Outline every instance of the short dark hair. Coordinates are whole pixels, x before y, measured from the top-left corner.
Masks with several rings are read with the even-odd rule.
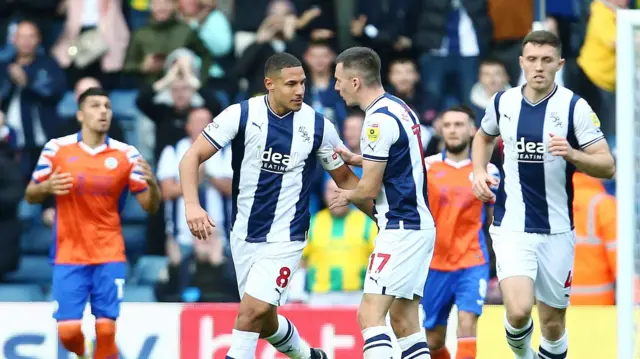
[[[537,30],[529,33],[524,39],[522,43],[522,49],[529,43],[536,45],[549,45],[557,49],[560,54],[562,49],[562,44],[560,38],[552,32],[545,30]]]
[[[264,67],[264,76],[267,77],[272,76],[277,72],[279,73],[281,70],[286,68],[301,67],[302,65],[301,61],[293,55],[285,52],[271,55],[267,60]]]
[[[441,113],[440,117],[442,117],[445,113],[450,112],[458,112],[466,114],[468,116],[470,121],[475,124],[476,115],[475,114],[474,110],[470,107],[466,105],[462,104],[458,104],[448,108]]]
[[[487,57],[481,61],[480,66],[485,65],[494,65],[501,66],[502,68],[506,68],[505,67],[504,63],[500,60],[494,57]]]
[[[342,52],[336,59],[336,63],[342,63],[345,70],[355,70],[361,72],[362,76],[362,80],[365,86],[373,86],[382,84],[381,75],[381,60],[377,53],[372,49],[365,47],[352,47]]]
[[[81,107],[84,102],[88,97],[93,96],[109,97],[107,92],[103,89],[98,87],[92,87],[90,88],[89,88],[79,95],[78,100],[78,107]]]

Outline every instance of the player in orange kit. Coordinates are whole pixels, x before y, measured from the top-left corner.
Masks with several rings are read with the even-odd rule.
[[[454,303],[458,309],[458,345],[456,359],[476,359],[476,328],[478,317],[481,315],[489,278],[489,255],[482,228],[485,209],[488,209],[485,218],[492,218],[492,209],[476,198],[472,190],[473,168],[470,156],[470,144],[475,131],[473,110],[465,106],[458,106],[446,110],[441,117],[445,149],[442,153],[426,158],[428,183],[429,203],[437,228],[434,256],[431,263],[422,301],[425,316],[423,324],[426,330],[432,359],[449,359],[450,355],[445,345],[445,338],[448,319]],[[493,164],[489,164],[488,173],[492,175],[499,181],[500,173]],[[493,190],[497,191],[497,185]]]
[[[160,192],[150,167],[133,146],[110,139],[107,135],[112,119],[111,103],[106,92],[97,88],[90,88],[78,97],[77,119],[81,124],[81,131],[75,134],[51,140],[45,145],[26,192],[26,198],[29,203],[40,203],[50,195],[54,195],[56,202],[56,217],[54,223],[54,241],[51,252],[54,264],[52,289],[56,307],[54,317],[57,321],[59,338],[65,348],[80,358],[91,358],[81,327],[81,321],[86,303],[90,301],[92,313],[96,318],[96,343],[94,359],[118,358],[118,350],[115,342],[116,320],[119,315],[125,279],[126,258],[119,213],[128,191],[132,192],[144,210],[150,213],[157,211],[160,201]]]

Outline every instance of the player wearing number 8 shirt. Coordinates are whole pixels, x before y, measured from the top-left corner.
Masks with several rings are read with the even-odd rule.
[[[402,351],[402,358],[421,359],[430,357],[425,335],[419,322],[419,307],[434,247],[435,237],[434,221],[428,208],[426,175],[418,117],[403,101],[385,92],[381,84],[380,59],[372,49],[361,47],[355,47],[345,51],[336,58],[336,88],[349,106],[359,105],[366,113],[361,140],[362,156],[356,156],[343,149],[341,153],[347,162],[364,167],[362,177],[355,190],[339,191],[330,207],[365,203],[371,199],[375,199],[375,215],[379,229],[368,270],[365,276],[364,292],[358,313],[358,317],[364,340],[364,359],[387,359],[393,356],[391,334],[384,321],[388,313],[391,319],[391,325]]]
[[[614,161],[599,126],[599,121],[587,102],[566,88],[555,85],[555,75],[563,64],[560,41],[552,32],[535,30],[524,38],[520,60],[527,83],[520,87],[497,93],[492,100],[481,123],[481,128],[473,142],[472,158],[474,170],[473,191],[483,201],[495,200],[493,224],[490,229],[496,260],[497,274],[506,311],[505,322],[507,341],[517,359],[565,359],[568,352],[568,339],[565,327],[565,314],[569,301],[576,239],[572,215],[573,191],[572,177],[576,168],[594,177],[611,178],[615,171]],[[504,144],[503,180],[495,197],[487,185],[496,183],[487,173],[486,166],[497,135],[502,137]],[[542,334],[538,355],[529,347],[533,325],[530,314],[536,298]]]
[[[311,349],[301,339],[296,327],[285,317],[277,315],[277,306],[285,304],[290,281],[298,267],[306,242],[310,221],[308,206],[312,176],[318,160],[341,188],[354,188],[359,180],[333,149],[342,144],[332,123],[303,102],[305,75],[299,60],[290,54],[280,53],[269,58],[265,65],[265,84],[269,95],[256,97],[229,107],[213,120],[184,156],[180,164],[180,173],[188,223],[193,234],[200,239],[206,239],[214,224],[198,203],[198,166],[227,145],[231,145],[233,176],[233,189],[231,247],[241,301],[232,336],[232,344],[226,358],[235,359],[254,359],[258,338],[264,338],[283,354],[296,359],[327,359],[326,354],[318,349]],[[365,212],[371,212],[372,202],[366,205]]]
[[[40,203],[50,195],[54,195],[56,202],[56,216],[54,226],[54,240],[51,250],[53,265],[52,291],[56,307],[53,317],[57,320],[59,338],[64,347],[81,358],[113,358],[119,355],[115,340],[116,332],[116,320],[119,316],[124,287],[126,267],[125,247],[120,220],[120,213],[128,192],[133,193],[144,210],[151,213],[157,211],[160,203],[160,191],[149,166],[134,147],[111,139],[107,135],[112,118],[111,104],[106,92],[97,88],[90,88],[79,96],[77,119],[81,124],[81,132],[50,140],[44,147],[31,181],[26,190],[26,199],[31,203]],[[91,313],[96,317],[96,347],[93,356],[85,346],[85,340],[81,327],[82,318],[87,302],[91,303]]]

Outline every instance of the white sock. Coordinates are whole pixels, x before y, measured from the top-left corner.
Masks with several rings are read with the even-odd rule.
[[[421,331],[422,332],[415,333],[409,336],[401,338],[398,338],[398,343],[401,349],[402,353],[401,359],[431,359],[430,352],[427,345],[427,341],[425,333]]]
[[[240,331],[233,328],[232,335],[232,344],[227,354],[227,359],[254,359],[258,341],[259,339],[259,333]]]
[[[393,359],[393,349],[391,339],[390,330],[385,326],[377,326],[364,329],[362,332],[364,343],[363,349],[364,355],[364,359]]]
[[[533,322],[531,318],[526,326],[522,328],[515,328],[510,325],[505,316],[505,325],[507,341],[512,350],[516,355],[517,359],[534,359],[534,353],[530,345],[532,332],[533,332]]]
[[[286,318],[282,315],[278,315],[278,328],[276,333],[265,339],[270,343],[281,353],[292,359],[310,359],[311,351],[309,346],[303,341],[301,339],[296,327]]]
[[[559,340],[555,341],[549,341],[543,337],[541,339],[539,349],[538,357],[542,359],[563,359],[567,358],[568,346],[568,334],[565,328],[565,332]]]

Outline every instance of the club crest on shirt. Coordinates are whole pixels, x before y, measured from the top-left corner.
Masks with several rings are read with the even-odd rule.
[[[600,121],[596,113],[594,111],[591,115],[591,119],[593,124],[597,127],[599,128],[601,124],[600,125]]]
[[[370,142],[374,142],[378,140],[379,134],[379,129],[378,124],[372,124],[368,127],[367,128],[367,138],[368,138]]]
[[[118,165],[118,161],[113,157],[108,157],[107,159],[106,157],[104,164],[106,168],[111,170],[115,169]]]

